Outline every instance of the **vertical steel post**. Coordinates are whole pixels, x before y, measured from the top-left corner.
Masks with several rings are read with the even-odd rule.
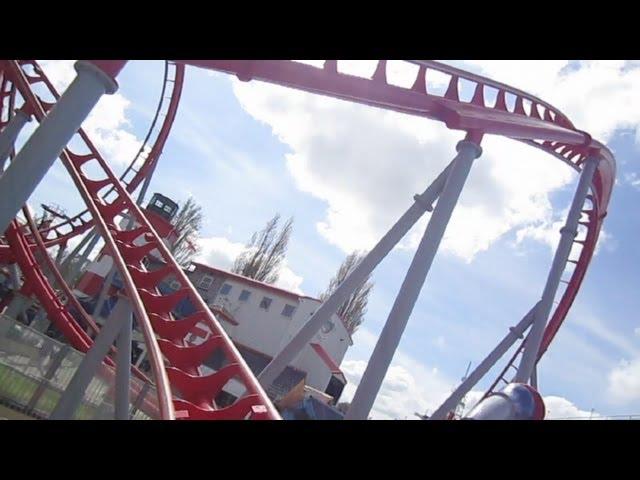
[[[115,400],[115,420],[125,420],[129,419],[130,402],[129,401],[131,374],[131,343],[133,320],[132,308],[128,299],[122,297],[118,300],[127,306],[126,311],[123,307],[125,318],[123,325],[116,342],[116,377]]]
[[[49,418],[53,420],[71,419],[82,400],[86,390],[112,345],[127,321],[127,305],[122,305],[126,302],[118,302],[109,318],[94,340],[94,344],[84,357],[66,389]]]
[[[80,60],[75,66],[77,76],[17,154],[9,167],[0,178],[0,231],[4,231],[30,196],[57,158],[104,93],[113,94],[117,89],[117,84],[110,75],[92,63]]]
[[[469,140],[463,140],[457,144],[458,154],[454,160],[453,165],[421,241],[418,247],[387,320],[353,398],[350,407],[345,416],[345,420],[367,419],[391,362],[440,244],[447,226],[471,168],[473,161],[481,155],[482,150],[479,145]]]
[[[537,390],[538,390],[538,386],[537,369],[537,364],[536,362],[532,371],[530,384],[533,387]]]
[[[369,252],[337,288],[331,296],[324,301],[315,313],[306,323],[272,360],[262,372],[258,375],[258,379],[264,388],[268,388],[278,376],[297,356],[319,330],[348,298],[356,288],[363,284],[366,279],[395,246],[427,211],[432,211],[432,203],[438,198],[453,164],[449,164],[430,186],[420,195],[415,195],[413,203],[391,228]]]
[[[560,281],[568,260],[574,240],[577,234],[578,224],[586,197],[599,161],[598,156],[590,155],[585,161],[584,165],[565,225],[560,231],[561,235],[560,241],[556,250],[553,261],[528,339],[525,345],[522,358],[514,382],[527,383],[531,377],[537,358],[544,331]]]

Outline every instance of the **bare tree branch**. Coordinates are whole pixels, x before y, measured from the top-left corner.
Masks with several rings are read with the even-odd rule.
[[[232,268],[232,272],[263,282],[272,284],[278,281],[282,261],[285,257],[288,244],[292,230],[293,218],[289,218],[279,231],[280,213],[271,218],[262,230],[254,233],[243,251],[236,259]]]
[[[360,287],[356,289],[341,306],[336,313],[342,318],[349,333],[352,335],[363,322],[367,309],[368,299],[374,285],[370,280],[370,276],[368,276]],[[328,287],[320,296],[320,300],[325,301],[337,288],[355,268],[367,252],[351,252],[345,259],[339,268],[335,276],[331,279]]]
[[[200,205],[198,205],[192,197],[189,197],[172,221],[173,226],[178,238],[172,247],[171,250],[177,262],[181,265],[186,265],[196,253],[197,254],[200,248],[198,243],[199,235],[202,225],[203,216]]]

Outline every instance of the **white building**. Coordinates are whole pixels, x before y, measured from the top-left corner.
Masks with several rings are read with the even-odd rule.
[[[212,309],[228,334],[253,371],[258,374],[289,341],[321,304],[320,300],[276,287],[226,271],[194,262],[188,272],[188,276],[205,301]],[[335,314],[267,391],[277,399],[304,380],[306,386],[328,395],[337,401],[347,381],[339,367],[349,346],[353,344],[351,337],[341,319]],[[234,387],[225,389],[230,393],[237,395]],[[212,368],[218,368],[214,357],[211,362]]]

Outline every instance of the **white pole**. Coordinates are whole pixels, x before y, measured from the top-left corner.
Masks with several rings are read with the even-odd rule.
[[[77,131],[95,105],[105,93],[114,93],[117,88],[116,81],[93,64],[85,61],[80,61],[75,64],[77,76],[15,157],[13,162],[0,178],[0,232],[3,232],[25,203],[69,141]]]
[[[347,420],[367,419],[391,362],[442,239],[447,226],[471,168],[473,161],[481,155],[482,150],[478,144],[465,139],[457,144],[458,154],[453,162],[452,168],[402,285],[355,394],[345,418]]]
[[[264,388],[268,388],[278,376],[297,356],[312,339],[320,329],[347,299],[352,292],[362,284],[375,268],[423,215],[427,211],[432,211],[431,204],[437,199],[444,185],[451,168],[451,163],[421,195],[415,195],[413,204],[361,261],[337,288],[331,296],[326,299],[310,319],[282,349],[259,375],[258,379]]]
[[[530,333],[524,347],[523,355],[513,382],[527,383],[531,377],[537,358],[544,331],[560,281],[568,260],[574,240],[577,234],[577,228],[583,206],[596,169],[600,159],[595,156],[590,156],[586,159],[564,228],[560,229],[561,237],[552,264]]]

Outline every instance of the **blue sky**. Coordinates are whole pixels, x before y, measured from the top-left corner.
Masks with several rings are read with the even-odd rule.
[[[450,132],[441,124],[258,83],[242,83],[227,75],[188,68],[179,113],[151,187],[181,202],[192,194],[203,207],[206,219],[202,234],[202,259],[226,269],[249,236],[276,212],[295,218],[294,230],[280,284],[313,296],[323,290],[347,252],[371,246],[452,158],[460,132]],[[374,418],[403,418],[436,408],[459,380],[471,360],[475,366],[538,299],[543,289],[559,227],[574,191],[576,174],[560,162],[514,142],[490,137],[483,143],[484,155],[477,160],[373,411]],[[618,159],[618,177],[601,242],[570,315],[541,364],[538,380],[552,417],[598,414],[640,413],[640,335],[638,283],[640,213],[636,208],[640,190],[640,164],[637,159],[640,116],[640,70],[634,62],[455,61],[451,63],[539,95],[568,115],[576,125],[608,144]],[[121,171],[146,133],[161,87],[163,62],[131,61],[119,77],[120,91],[101,101],[84,126],[117,173]],[[366,319],[342,365],[350,381],[344,399],[351,397],[400,285],[425,224],[423,220],[374,272],[375,285]],[[29,201],[31,205],[54,201],[74,213],[81,204],[61,166],[56,164]],[[73,78],[72,62],[44,62],[44,69],[61,89]],[[409,76],[396,64],[389,66],[400,83]],[[478,385],[472,399],[495,378],[495,372]],[[349,62],[344,68],[367,70],[367,64]]]

